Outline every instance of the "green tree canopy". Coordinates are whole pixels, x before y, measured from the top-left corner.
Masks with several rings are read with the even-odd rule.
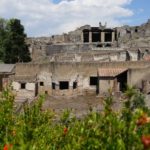
[[[7,21],[5,19],[1,18],[0,19],[0,60],[4,59],[3,58],[4,49],[3,46],[3,42],[5,38],[6,32],[5,33]]]
[[[3,40],[2,42],[3,48],[3,55],[2,60],[6,63],[12,63],[23,62],[27,62],[31,61],[30,54],[28,48],[28,47],[25,42],[26,34],[24,32],[24,28],[22,24],[21,26],[20,20],[16,19],[11,19],[7,22],[5,30],[5,36],[2,36]]]

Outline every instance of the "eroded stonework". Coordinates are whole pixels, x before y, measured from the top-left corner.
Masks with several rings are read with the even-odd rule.
[[[33,61],[30,63],[16,64],[16,71],[13,80],[13,87],[14,91],[18,97],[26,97],[33,100],[38,94],[43,93],[53,96],[71,96],[84,95],[88,93],[94,93],[100,95],[106,93],[110,87],[114,93],[119,93],[124,91],[127,84],[134,86],[139,90],[147,94],[150,92],[149,76],[150,74],[150,20],[148,22],[140,26],[132,27],[126,26],[113,28],[108,28],[100,23],[98,27],[91,27],[90,25],[86,25],[66,34],[60,35],[55,35],[50,37],[32,38],[28,38],[27,40]]]

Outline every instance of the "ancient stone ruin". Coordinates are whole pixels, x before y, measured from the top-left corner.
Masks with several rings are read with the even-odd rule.
[[[150,94],[150,62],[150,20],[148,22],[139,26],[132,27],[128,26],[109,28],[105,25],[99,23],[98,27],[91,27],[90,25],[86,25],[79,28],[66,34],[60,35],[54,35],[50,37],[32,38],[28,38],[26,41],[29,47],[32,58],[32,62],[28,63],[20,63],[15,65],[15,74],[10,77],[13,89],[17,98],[23,98],[34,99],[38,94],[43,93],[53,96],[71,96],[84,95],[88,93],[94,93],[98,95],[103,95],[111,88],[114,93],[119,93],[125,90],[127,84],[135,87],[139,90],[147,94]]]

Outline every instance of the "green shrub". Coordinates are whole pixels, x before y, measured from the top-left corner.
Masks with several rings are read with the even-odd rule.
[[[143,101],[144,101],[144,97],[139,93],[132,89],[128,89],[126,92],[126,100],[123,108],[121,112],[119,113],[112,110],[113,97],[111,92],[109,97],[104,100],[104,112],[95,112],[91,111],[87,116],[81,119],[78,119],[75,117],[70,116],[70,110],[66,110],[59,119],[56,119],[54,113],[50,111],[41,110],[41,107],[44,100],[44,96],[39,98],[34,105],[30,106],[26,104],[24,107],[24,112],[19,114],[15,114],[13,108],[14,96],[9,90],[5,90],[0,97],[0,150],[7,144],[12,144],[12,148],[16,150],[69,150],[126,150],[126,149],[130,150],[134,149],[139,150],[143,149],[143,145],[141,141],[141,136],[146,135],[150,133],[150,127],[149,123],[145,124],[141,126],[137,126],[137,120],[144,114],[145,108]],[[149,111],[147,108],[147,114]]]

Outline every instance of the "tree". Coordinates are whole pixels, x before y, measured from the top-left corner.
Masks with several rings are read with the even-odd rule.
[[[3,57],[3,61],[6,63],[12,63],[23,62],[27,62],[31,61],[30,54],[27,46],[25,42],[26,34],[24,32],[24,28],[22,24],[21,26],[20,20],[16,19],[10,19],[7,24],[6,29],[6,35],[3,42],[4,53]]]
[[[3,46],[3,42],[5,38],[6,32],[5,32],[7,21],[5,19],[1,18],[0,19],[0,60],[4,59],[3,58],[4,50]]]

